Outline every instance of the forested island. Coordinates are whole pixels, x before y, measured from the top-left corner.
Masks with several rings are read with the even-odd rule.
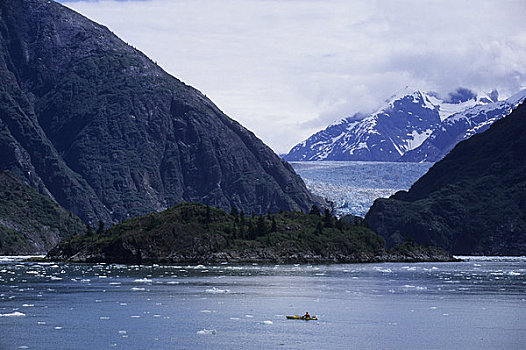
[[[229,214],[224,210],[197,203],[181,203],[165,211],[127,220],[106,230],[100,227],[95,231],[88,227],[87,232],[64,240],[47,255],[46,260],[58,261],[124,263],[133,264],[156,263],[209,263],[232,262],[244,263],[253,262],[282,263],[340,263],[394,261],[450,261],[455,259],[448,253],[438,248],[419,246],[409,241],[390,250],[386,250],[384,240],[364,226],[361,218],[349,216],[339,219],[332,216],[328,210],[323,213],[314,205],[309,214],[298,212],[281,212],[273,214],[247,216],[234,206]]]

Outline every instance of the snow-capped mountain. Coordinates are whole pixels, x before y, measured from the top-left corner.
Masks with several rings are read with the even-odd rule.
[[[440,98],[437,94],[410,90],[406,88],[394,95],[376,112],[366,116],[357,114],[334,123],[294,147],[284,158],[289,161],[334,160],[344,161],[351,160],[382,161],[437,161],[451,150],[456,143],[476,133],[484,131],[492,123],[510,113],[512,109],[526,98],[526,90],[504,101],[498,101],[498,95],[495,91],[487,95],[477,96],[469,90],[460,88],[446,98]]]
[[[426,161],[435,162],[441,159],[454,148],[457,143],[466,139],[477,133],[483,132],[489,128],[492,123],[510,114],[510,112],[526,99],[526,89],[505,100],[493,102],[483,105],[477,105],[460,112],[454,113],[445,119],[440,127],[433,131],[431,135],[417,148],[407,152],[398,161],[419,162]]]

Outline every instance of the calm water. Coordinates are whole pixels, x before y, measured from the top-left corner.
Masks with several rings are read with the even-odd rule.
[[[295,170],[304,180],[308,188],[314,193],[334,202],[337,215],[352,214],[364,217],[375,199],[382,197],[386,198],[398,191],[409,189],[413,183],[426,173],[433,163],[382,162],[350,161],[312,161],[308,162],[290,162]]]
[[[0,349],[308,349],[526,349],[526,258],[493,260],[472,260],[458,263],[311,265],[137,266],[21,263],[0,260]],[[319,321],[286,320],[285,315],[307,312],[320,317]]]

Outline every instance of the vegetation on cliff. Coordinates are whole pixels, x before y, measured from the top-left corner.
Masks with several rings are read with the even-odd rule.
[[[62,208],[48,197],[40,194],[34,189],[24,183],[16,176],[8,171],[0,172],[0,255],[44,253],[48,251],[53,247],[63,238],[86,231],[86,227],[79,218]]]
[[[215,262],[229,261],[238,262],[359,262],[389,260],[407,260],[395,252],[390,255],[385,251],[383,239],[362,225],[354,225],[332,217],[327,210],[323,216],[315,210],[308,214],[297,212],[281,212],[276,214],[256,215],[247,215],[233,207],[231,213],[204,205],[195,203],[181,203],[166,211],[128,220],[103,232],[87,234],[73,237],[62,242],[48,253],[47,259],[86,262],[140,263]],[[442,253],[435,256],[436,260],[448,260],[447,254]],[[435,260],[429,256],[427,260]]]

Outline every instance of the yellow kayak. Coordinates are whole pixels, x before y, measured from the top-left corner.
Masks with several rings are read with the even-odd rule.
[[[287,319],[291,319],[306,320],[317,320],[319,319],[315,316],[306,317],[304,316],[295,315],[291,316],[286,316]]]

